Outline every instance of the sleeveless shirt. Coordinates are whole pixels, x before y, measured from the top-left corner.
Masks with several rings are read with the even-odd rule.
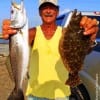
[[[28,87],[26,93],[26,95],[31,95],[39,97],[48,98],[50,99],[59,98],[65,97],[70,95],[70,87],[67,85],[65,83],[68,78],[68,72],[66,68],[64,66],[61,60],[58,47],[59,43],[59,40],[61,36],[62,32],[62,27],[58,26],[56,30],[54,35],[53,35],[51,39],[47,40],[44,35],[42,31],[40,26],[37,26],[36,29],[36,34],[34,42],[31,53],[30,63],[29,70],[29,76]]]

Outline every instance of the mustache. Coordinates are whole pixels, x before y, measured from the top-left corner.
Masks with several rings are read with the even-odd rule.
[[[46,17],[52,17],[54,15],[50,14],[45,14]]]

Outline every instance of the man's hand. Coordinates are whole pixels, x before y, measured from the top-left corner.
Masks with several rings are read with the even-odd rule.
[[[81,22],[80,23],[80,27],[84,28],[85,32],[84,30],[84,35],[91,35],[91,41],[95,41],[97,32],[98,32],[99,28],[98,25],[99,23],[100,22],[95,19],[89,18],[87,16],[83,16]]]
[[[3,20],[2,25],[2,29],[3,37],[4,39],[8,39],[9,37],[9,35],[14,34],[18,31],[17,30],[10,27],[11,23],[12,22],[8,19],[4,19],[6,20]]]

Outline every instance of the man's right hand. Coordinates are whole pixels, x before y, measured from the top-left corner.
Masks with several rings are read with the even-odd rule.
[[[16,34],[17,32],[17,30],[10,27],[11,23],[12,22],[8,19],[4,19],[6,20],[3,20],[2,25],[2,34],[4,39],[9,39],[9,36],[12,34]]]

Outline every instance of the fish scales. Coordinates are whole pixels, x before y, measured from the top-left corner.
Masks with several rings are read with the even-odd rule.
[[[11,36],[10,42],[9,40],[10,44],[10,52],[11,56],[10,54],[10,60],[12,68],[12,69],[14,80],[16,83],[16,87],[21,87],[21,83],[22,85],[21,81],[20,83],[21,77],[20,78],[21,74],[22,70],[23,70],[21,66],[23,66],[23,60],[22,62],[23,58],[24,54],[25,56],[23,49],[27,49],[23,47],[22,48],[23,44],[20,44],[23,43],[23,40],[21,43],[20,37],[19,39],[19,35],[22,39],[22,37],[20,33],[15,34],[17,35]]]
[[[14,2],[12,2],[11,11],[11,26],[12,28],[16,28],[18,30],[16,34],[10,36],[9,43],[9,49],[10,57],[10,61],[12,72],[13,78],[15,85],[14,89],[10,95],[7,100],[24,100],[23,85],[23,81],[26,75],[28,70],[29,54],[29,50],[28,35],[28,19],[26,15],[26,11],[24,7],[23,0],[21,2],[21,4],[18,4]]]
[[[76,9],[73,11],[68,24],[66,28],[65,27],[59,43],[59,51],[63,62],[65,66],[69,72],[69,78],[66,83],[67,84],[71,85],[69,86],[74,86],[80,83],[81,82],[79,77],[78,74],[78,73],[82,68],[85,57],[88,53],[91,46],[91,43],[90,36],[87,36],[83,35],[84,30],[82,29],[84,28],[80,28],[80,22],[82,17],[81,13],[78,13]]]

